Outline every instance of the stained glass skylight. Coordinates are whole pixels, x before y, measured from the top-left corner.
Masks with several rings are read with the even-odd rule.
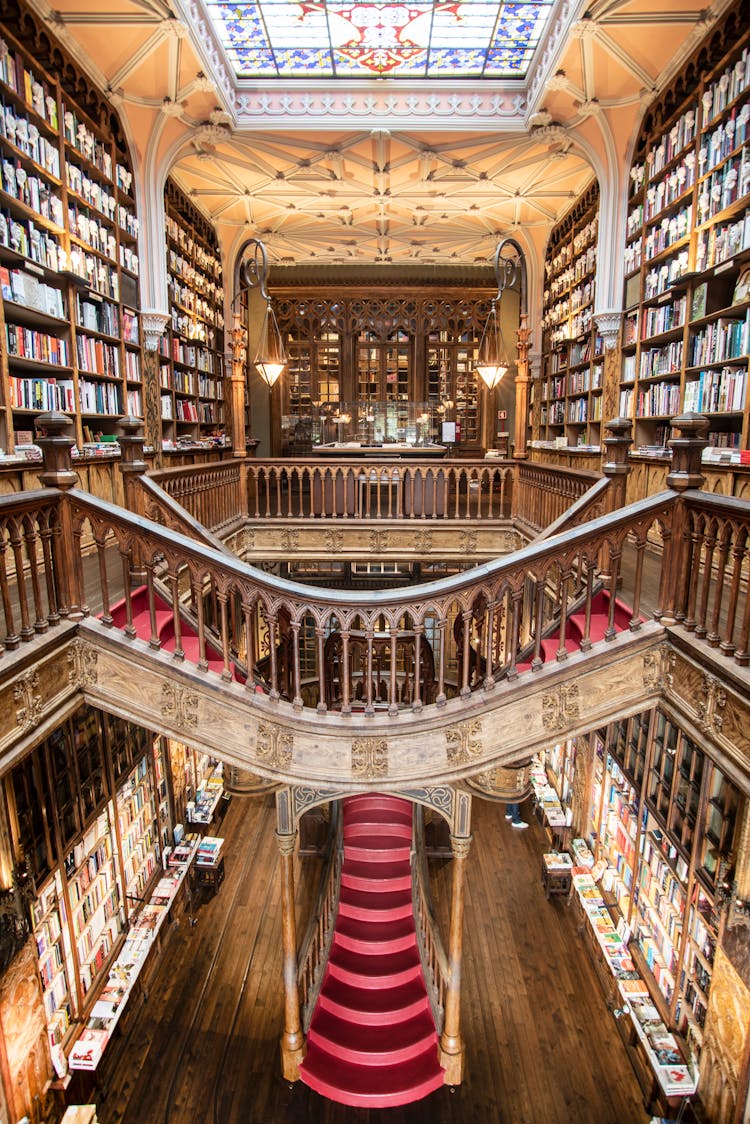
[[[238,79],[267,78],[373,78],[524,78],[548,21],[554,0],[528,0],[524,3],[501,0],[411,0],[405,3],[358,3],[353,0],[261,0],[240,3],[224,0],[203,0]]]

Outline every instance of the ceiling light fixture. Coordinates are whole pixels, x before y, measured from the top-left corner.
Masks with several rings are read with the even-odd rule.
[[[522,309],[525,313],[525,262],[517,243],[511,239],[504,239],[497,246],[494,258],[494,267],[497,286],[497,293],[492,299],[490,311],[481,336],[478,352],[478,357],[475,369],[490,390],[496,387],[507,372],[511,364],[502,332],[498,307],[505,289],[513,286],[520,271],[521,279],[521,297]],[[513,257],[506,256],[505,251],[509,245],[513,253]]]
[[[281,334],[267,289],[267,282],[269,269],[267,252],[263,242],[253,238],[248,244],[245,251],[246,255],[240,267],[240,287],[235,297],[235,303],[243,291],[258,289],[266,304],[264,315],[253,364],[271,391],[287,364],[287,358]]]

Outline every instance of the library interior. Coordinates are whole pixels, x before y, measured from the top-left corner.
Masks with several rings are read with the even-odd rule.
[[[118,0],[117,4],[0,0],[0,1124],[351,1124],[653,1124],[749,1124],[750,1110],[750,0],[684,0],[656,9],[645,0],[374,0]]]

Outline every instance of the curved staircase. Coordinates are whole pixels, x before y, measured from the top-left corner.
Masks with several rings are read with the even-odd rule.
[[[413,917],[410,856],[412,829],[412,808],[407,801],[383,795],[363,794],[343,800],[344,850],[339,908],[329,960],[307,1038],[307,1055],[300,1067],[301,1080],[326,1098],[351,1106],[385,1108],[407,1104],[424,1097],[443,1085],[443,1071],[439,1064],[437,1035],[423,976]]]

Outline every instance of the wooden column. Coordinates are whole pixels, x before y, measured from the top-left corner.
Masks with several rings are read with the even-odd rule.
[[[280,1044],[283,1077],[289,1081],[297,1081],[299,1077],[299,1066],[305,1055],[306,1046],[301,1024],[298,981],[297,943],[294,891],[293,858],[297,833],[276,833],[281,857],[280,867],[282,908],[282,933],[284,1000],[284,1029]]]
[[[140,316],[143,341],[142,360],[142,380],[144,427],[145,443],[154,449],[154,467],[158,469],[163,467],[163,459],[161,403],[161,390],[158,354],[159,341],[170,319],[169,315],[156,311],[141,311]]]
[[[514,445],[514,457],[524,460],[528,456],[526,439],[527,435],[529,399],[529,352],[531,331],[528,326],[528,316],[526,312],[521,312],[517,335],[517,370],[515,382],[516,397],[515,408]]]
[[[462,956],[462,931],[464,904],[465,865],[469,852],[471,837],[450,836],[453,855],[452,892],[449,943],[449,977],[445,1001],[444,1024],[439,1047],[439,1060],[445,1071],[445,1084],[458,1085],[462,1082],[464,1063],[464,1047],[460,1032],[460,1015]]]
[[[231,335],[231,353],[230,362],[231,372],[229,380],[229,415],[231,428],[233,451],[234,457],[244,457],[246,452],[245,405],[247,362],[247,348],[248,332],[242,321],[242,311],[233,313],[233,323]]]
[[[81,619],[84,615],[81,568],[79,552],[80,540],[76,535],[65,493],[78,484],[78,476],[72,467],[72,449],[75,444],[72,420],[57,410],[37,416],[36,424],[39,435],[37,441],[43,452],[43,470],[40,474],[40,481],[46,487],[59,489],[63,494],[60,506],[60,522],[58,534],[53,538],[57,603],[61,616],[74,620]]]

